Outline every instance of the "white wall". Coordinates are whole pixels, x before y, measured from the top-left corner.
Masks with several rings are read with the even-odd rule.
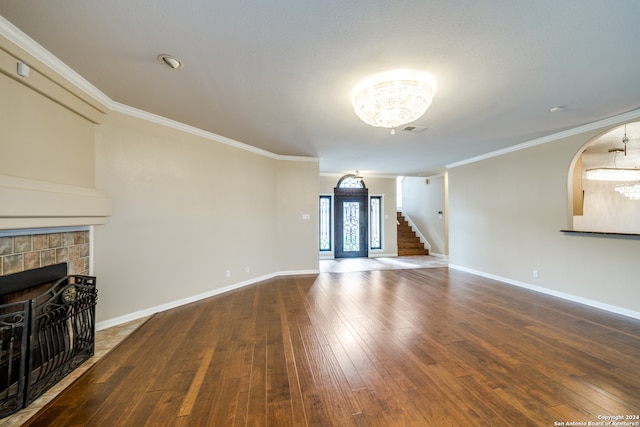
[[[97,321],[117,323],[127,317],[245,284],[278,274],[318,271],[317,241],[318,237],[317,216],[318,160],[258,154],[168,127],[111,111],[8,41],[0,36],[0,193],[5,203],[0,210],[0,229],[103,224],[95,226],[93,236],[94,273],[98,278]],[[27,80],[16,75],[16,61],[25,56],[30,57],[31,77]],[[303,220],[301,215],[309,213],[309,220]]]
[[[94,188],[94,131],[102,116],[102,106],[96,102],[80,95],[67,83],[40,62],[0,35],[0,229],[26,229],[101,224],[110,213],[110,202],[106,196]],[[32,70],[28,78],[18,77],[16,63],[27,57]]]
[[[91,188],[94,184],[94,124],[17,80],[0,73],[0,175],[5,175],[53,183]],[[7,42],[0,37],[0,47]]]
[[[110,196],[113,202],[113,215],[106,224],[95,228],[95,268],[100,294],[97,310],[98,321],[104,321],[284,271],[318,271],[317,222],[296,220],[298,213],[317,210],[317,197],[300,197],[301,193],[318,194],[318,163],[280,161],[166,127],[117,113],[109,113],[96,133],[96,185]]]
[[[368,189],[369,196],[383,196],[384,211],[383,214],[383,246],[382,250],[369,250],[369,257],[382,256],[397,256],[397,235],[396,212],[396,177],[379,177],[365,176],[364,179],[365,184]],[[337,184],[342,175],[327,174],[320,176],[319,194],[332,195]],[[318,193],[316,193],[316,203],[318,203]],[[316,243],[316,255],[318,245]],[[316,219],[316,225],[319,223]]]
[[[277,189],[278,195],[277,218],[278,223],[277,246],[278,265],[280,271],[294,271],[314,269],[318,270],[319,212],[319,203],[317,193],[311,189],[317,188],[319,179],[319,162],[308,163],[310,162],[292,161],[278,161],[277,174]]]
[[[436,254],[447,255],[446,228],[445,179],[443,175],[427,179],[422,177],[405,177],[402,183],[403,201],[402,209],[411,219],[420,232],[427,240],[431,246],[430,254]]]
[[[609,307],[620,308],[622,312],[640,313],[640,288],[638,284],[638,258],[640,254],[640,239],[566,234],[559,231],[567,228],[570,216],[567,184],[570,165],[575,155],[586,143],[606,129],[602,128],[563,138],[553,142],[449,169],[449,221],[450,265],[520,284],[538,287],[551,293],[565,294]],[[539,278],[533,278],[533,270],[538,270]]]

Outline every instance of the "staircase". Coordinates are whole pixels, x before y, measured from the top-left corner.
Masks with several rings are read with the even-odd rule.
[[[397,212],[397,220],[398,224],[397,229],[397,236],[398,256],[430,255],[428,249],[425,249],[423,244],[404,217],[401,212]]]

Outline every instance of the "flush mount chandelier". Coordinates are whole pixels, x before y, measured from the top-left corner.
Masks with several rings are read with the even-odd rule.
[[[585,177],[590,180],[609,181],[617,181],[621,183],[615,185],[614,190],[625,197],[632,200],[640,200],[640,168],[618,168],[615,163],[618,155],[622,153],[626,159],[628,153],[627,148],[629,141],[627,134],[625,125],[622,141],[624,148],[614,148],[607,151],[614,154],[614,167],[605,167],[589,169],[585,170]],[[637,181],[634,183],[630,182]]]
[[[352,102],[355,112],[361,120],[373,127],[393,128],[414,121],[423,115],[431,104],[436,89],[435,80],[431,75],[413,70],[394,70],[376,74],[361,81],[352,91]]]
[[[585,178],[590,180],[609,181],[621,181],[625,182],[634,181],[640,181],[640,168],[619,168],[615,165],[618,154],[623,153],[626,158],[627,154],[627,145],[629,141],[626,130],[626,124],[622,141],[624,148],[614,148],[607,151],[614,154],[614,167],[604,167],[589,169],[585,170]]]
[[[609,181],[640,181],[640,169],[624,168],[597,168],[593,169],[585,170],[585,177],[590,180]]]

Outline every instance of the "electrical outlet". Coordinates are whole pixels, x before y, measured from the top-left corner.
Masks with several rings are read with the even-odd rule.
[[[248,272],[246,273],[250,272],[250,267],[248,266],[245,267],[245,272]]]
[[[539,271],[537,270],[533,270],[533,274],[532,272],[533,278],[537,279],[538,277],[539,279]]]
[[[231,272],[230,270],[226,270],[226,277],[230,277],[231,276]]]

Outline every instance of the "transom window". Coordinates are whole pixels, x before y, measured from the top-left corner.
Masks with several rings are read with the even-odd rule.
[[[363,181],[361,177],[358,177],[354,175],[345,175],[338,183],[338,188],[365,188],[364,182]]]

